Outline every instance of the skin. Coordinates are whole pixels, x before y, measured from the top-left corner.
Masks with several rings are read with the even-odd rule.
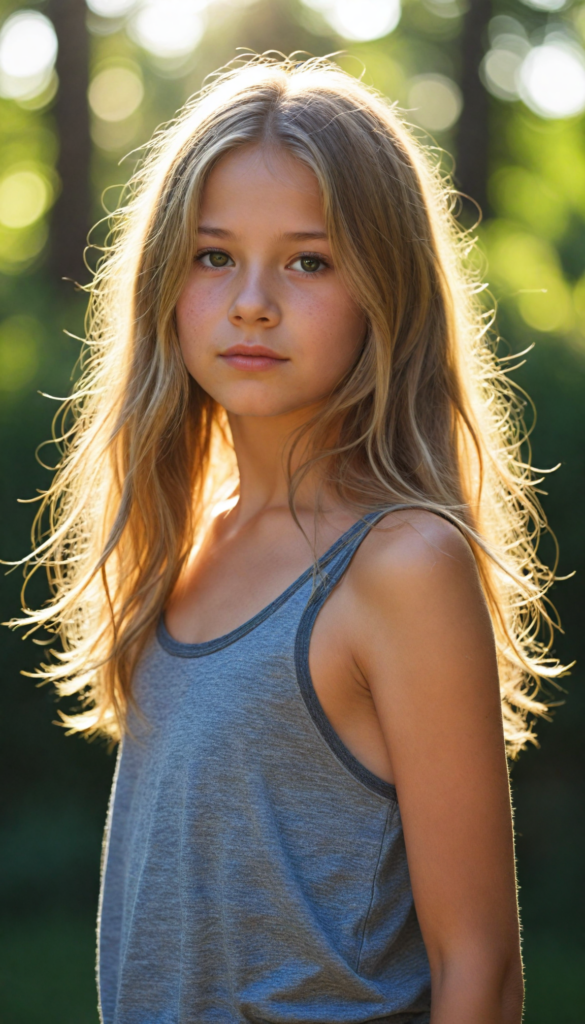
[[[459,530],[424,510],[389,514],[364,540],[343,579],[320,612],[311,639],[310,666],[316,692],[331,723],[353,755],[379,776],[397,787],[415,903],[432,970],[432,1024],[521,1024],[522,988],[510,804],[493,633],[473,557]],[[277,596],[313,562],[310,547],[290,516],[282,457],[291,431],[311,417],[360,354],[366,323],[331,258],[317,182],[311,170],[287,153],[250,147],[227,155],[211,173],[203,197],[197,253],[176,310],[181,349],[190,374],[227,410],[241,478],[236,505],[214,519],[208,536],[190,561],[166,610],[170,633],[182,642],[201,642],[234,630]],[[355,518],[326,493],[324,512],[313,522],[319,478],[312,474],[298,494],[300,521],[322,554]],[[246,356],[258,345],[268,348],[277,359]],[[228,354],[236,344],[245,354]]]

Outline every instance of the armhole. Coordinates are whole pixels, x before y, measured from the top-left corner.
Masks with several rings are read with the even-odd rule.
[[[351,536],[348,545],[340,552],[332,569],[321,581],[313,593],[300,619],[295,642],[295,666],[298,685],[305,705],[316,729],[337,760],[351,775],[369,790],[390,801],[397,802],[396,788],[366,768],[349,750],[333,728],[322,707],[313,684],[309,664],[309,653],[312,631],[318,615],[325,602],[348,568],[359,546],[374,526],[392,512],[416,509],[436,515],[455,526],[465,535],[458,523],[447,513],[415,503],[403,503],[370,513],[363,517],[364,529],[356,536]]]
[[[374,524],[387,513],[382,513],[369,517],[368,525],[350,547],[342,551],[340,560],[329,576],[318,585],[302,614],[298,627],[295,644],[295,664],[297,680],[301,695],[315,727],[330,750],[337,760],[352,776],[370,791],[387,800],[397,802],[396,789],[394,785],[383,780],[363,765],[348,749],[332,726],[322,707],[313,684],[309,664],[309,652],[312,633],[318,615],[326,600],[343,576],[360,544]]]

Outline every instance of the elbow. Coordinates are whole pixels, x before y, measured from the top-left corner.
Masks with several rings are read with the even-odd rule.
[[[438,958],[434,965],[431,957],[432,993],[431,1004],[432,1008],[431,1023],[436,1024],[455,1020],[470,1024],[521,1024],[524,999],[524,989],[522,963],[519,949],[511,951],[482,947],[467,947]]]

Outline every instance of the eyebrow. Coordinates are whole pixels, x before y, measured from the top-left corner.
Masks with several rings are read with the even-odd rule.
[[[284,239],[294,241],[317,240],[328,240],[328,236],[326,232],[320,231],[302,231],[298,232],[285,232],[281,237]],[[198,229],[198,233],[220,238],[235,238],[234,233],[228,230],[210,225],[200,225]]]

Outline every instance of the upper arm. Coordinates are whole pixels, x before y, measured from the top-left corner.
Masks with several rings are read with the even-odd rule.
[[[369,686],[390,755],[402,817],[409,867],[417,911],[431,963],[441,962],[449,951],[466,943],[504,947],[517,942],[517,915],[511,814],[495,647],[490,619],[471,550],[457,528],[424,511],[391,524],[390,516],[368,545],[353,577],[360,611],[355,648],[356,661]]]

